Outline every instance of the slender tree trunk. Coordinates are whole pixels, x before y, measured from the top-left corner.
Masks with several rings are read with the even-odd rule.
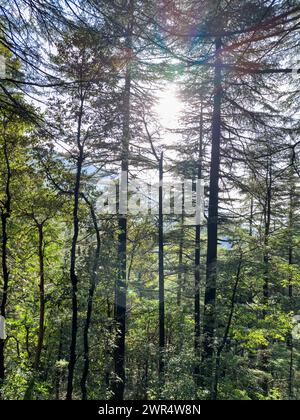
[[[195,270],[194,277],[195,283],[194,306],[195,337],[194,345],[195,351],[195,363],[194,373],[196,389],[196,396],[197,394],[197,390],[200,385],[200,368],[201,346],[201,335],[200,298],[201,264],[201,227],[200,223],[196,225],[195,232]],[[201,103],[200,124],[199,146],[198,169],[198,177],[199,181],[202,177],[203,141],[203,107]]]
[[[195,336],[194,343],[195,359],[194,378],[195,376],[196,393],[198,388],[200,385],[200,368],[201,346],[201,334],[200,301],[200,255],[201,251],[200,249],[201,229],[201,225],[196,226],[195,247],[195,284],[194,307]]]
[[[39,369],[42,350],[43,349],[45,326],[45,281],[44,258],[44,236],[43,223],[38,225],[39,241],[38,247],[39,263],[39,275],[40,279],[39,288],[40,293],[39,294],[40,301],[39,326],[38,341],[36,351],[34,366],[34,370],[36,371]]]
[[[249,232],[249,236],[253,237],[253,227],[254,211],[254,200],[253,196],[251,196],[250,203],[250,215]]]
[[[39,304],[40,302],[39,311],[39,322],[38,339],[35,354],[35,358],[33,364],[33,373],[32,378],[29,383],[24,396],[24,400],[31,400],[40,364],[41,355],[43,347],[44,340],[45,324],[45,281],[44,258],[44,222],[40,223],[35,219],[36,226],[38,231],[38,247],[39,269]]]
[[[0,314],[3,318],[5,323],[6,315],[6,310],[9,282],[8,257],[8,243],[7,222],[10,217],[11,213],[11,202],[12,200],[10,187],[11,181],[11,169],[9,160],[7,143],[4,137],[4,155],[7,174],[6,175],[6,183],[5,190],[6,198],[3,206],[1,209],[2,245],[2,271],[3,281],[2,298],[1,305]],[[5,344],[5,339],[0,339],[0,400],[2,397],[2,388],[5,377],[5,360],[4,356]]]
[[[1,310],[1,314],[5,322],[6,315],[6,311],[7,295],[9,280],[9,275],[7,263],[7,244],[8,240],[7,231],[7,214],[3,212],[1,215],[2,229],[2,263],[3,285],[2,295]],[[5,340],[1,338],[0,341],[0,386],[3,382],[5,377],[4,354]]]
[[[289,195],[289,214],[288,227],[289,231],[288,238],[288,261],[290,267],[294,264],[294,238],[293,232],[295,220],[294,219],[294,211],[295,189],[295,184],[293,180],[293,171],[291,171],[291,183]],[[290,354],[289,366],[288,387],[288,396],[289,400],[294,400],[294,342],[292,332],[287,336],[287,347]],[[294,307],[293,290],[293,279],[291,274],[289,277],[289,286],[288,290],[289,302],[289,310],[293,311]],[[293,157],[292,155],[291,163],[293,168]]]
[[[148,396],[149,378],[149,353],[147,352],[145,364],[144,371],[144,400],[146,401],[148,400]]]
[[[107,390],[109,390],[110,386],[111,368],[111,355],[112,355],[110,342],[110,338],[112,334],[113,330],[111,322],[109,322],[108,331],[108,336],[109,338],[106,338],[105,343],[105,360],[104,365],[105,363],[104,382]],[[108,297],[107,298],[107,319],[111,321],[112,315],[111,304]]]
[[[114,353],[115,375],[113,386],[113,400],[123,400],[125,388],[125,342],[126,334],[127,278],[127,214],[122,214],[119,207],[119,217],[118,221],[119,233],[118,257],[119,261],[118,276],[115,291],[115,321],[117,326],[116,347]],[[126,196],[127,194],[129,159],[130,124],[131,116],[131,87],[132,83],[131,68],[131,63],[128,61],[126,69],[124,94],[123,109],[123,125],[122,148],[122,172],[126,174]],[[126,44],[129,52],[132,50],[132,27],[133,5],[133,0],[130,0],[128,13],[129,21],[127,33]]]
[[[95,252],[94,259],[92,266],[91,281],[89,292],[87,310],[83,336],[84,342],[84,363],[82,376],[81,381],[82,399],[87,401],[87,377],[88,379],[90,361],[89,354],[89,331],[91,322],[93,307],[93,300],[97,284],[97,281],[99,265],[101,246],[100,230],[98,226],[97,218],[92,204],[86,199],[89,206],[94,227],[96,234],[97,243]]]
[[[272,192],[272,171],[271,164],[272,163],[268,162],[268,166],[266,180],[266,185],[267,191],[265,207],[265,222],[264,245],[264,257],[263,257],[265,269],[264,274],[264,283],[263,290],[264,304],[266,307],[264,311],[264,316],[268,315],[267,314],[267,308],[269,300],[269,293],[270,295],[269,286],[269,249],[268,251],[269,243],[270,232],[271,222],[271,214]]]
[[[158,237],[159,243],[159,372],[160,394],[161,394],[164,383],[165,358],[165,297],[164,274],[164,232],[163,209],[163,152],[160,157],[159,166],[159,183],[160,181],[159,190],[159,228],[158,226],[159,233]]]
[[[183,266],[183,256],[184,236],[184,214],[181,215],[180,226],[180,235],[179,252],[178,261],[179,269],[178,274],[177,295],[177,306],[180,307],[182,302],[182,298],[183,278],[184,271]]]
[[[215,314],[217,278],[217,257],[218,235],[218,218],[219,196],[220,160],[221,130],[221,116],[222,94],[222,60],[221,55],[222,43],[220,39],[216,39],[216,58],[214,88],[214,107],[212,125],[212,143],[211,160],[210,183],[209,211],[208,218],[208,228],[207,261],[205,298],[204,319],[204,345],[203,360],[205,363],[205,368],[207,379],[212,379],[211,375],[213,371],[214,339],[215,321],[216,323]]]
[[[127,217],[120,217],[119,220],[119,264],[119,276],[116,287],[115,296],[115,320],[118,328],[116,340],[116,348],[114,353],[115,369],[115,379],[113,389],[114,394],[113,399],[116,400],[124,400],[125,378],[125,346],[126,324],[126,291],[127,287],[126,280],[126,271],[127,265],[126,260],[127,238]]]
[[[61,376],[61,372],[59,368],[57,368],[57,370],[55,374],[55,398],[56,400],[60,400],[60,392]],[[57,361],[59,361],[62,359],[63,341],[63,325],[62,322],[60,326],[59,341],[57,357]]]
[[[70,256],[70,279],[72,290],[72,317],[71,338],[68,370],[67,389],[66,400],[72,400],[73,396],[73,383],[76,360],[77,335],[78,329],[78,301],[77,297],[78,287],[78,279],[76,271],[77,251],[77,245],[79,234],[79,216],[78,218],[80,194],[82,169],[84,158],[84,147],[81,143],[81,132],[83,112],[84,96],[83,92],[81,92],[81,104],[78,121],[77,144],[79,154],[77,159],[76,178],[73,195],[73,235]]]
[[[263,316],[264,320],[267,317],[269,309],[269,299],[270,295],[269,284],[269,262],[270,258],[269,253],[269,245],[271,222],[271,214],[272,192],[272,166],[271,159],[268,158],[266,178],[266,198],[264,214],[265,231],[264,232],[264,254],[263,258],[264,266],[264,273],[263,296],[263,303],[264,307],[263,312]],[[268,374],[270,369],[269,370],[270,361],[269,346],[264,346],[262,349],[262,370]],[[267,377],[263,381],[262,387],[265,395],[267,396],[269,391],[269,381]]]
[[[221,343],[217,350],[216,359],[216,365],[214,377],[212,400],[218,400],[218,386],[220,373],[221,357],[223,351],[226,345],[231,327],[235,308],[236,302],[236,297],[241,277],[242,267],[242,254],[241,256],[238,265],[235,284],[234,284],[231,301],[230,311],[228,319],[222,342]]]

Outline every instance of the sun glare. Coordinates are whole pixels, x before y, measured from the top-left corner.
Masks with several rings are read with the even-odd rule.
[[[156,111],[158,115],[161,125],[166,129],[174,129],[178,127],[180,114],[183,109],[183,105],[178,96],[178,92],[176,84],[169,84],[166,88],[161,94],[159,100]]]

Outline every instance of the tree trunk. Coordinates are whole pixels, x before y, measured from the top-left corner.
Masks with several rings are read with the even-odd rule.
[[[250,201],[250,213],[249,230],[249,236],[252,237],[253,235],[253,228],[254,212],[254,200],[253,196],[251,196]]]
[[[81,381],[82,399],[87,401],[87,377],[88,379],[90,361],[89,354],[89,331],[91,322],[93,307],[93,301],[95,290],[96,290],[99,265],[101,246],[100,230],[98,226],[97,218],[92,204],[86,199],[86,201],[89,205],[94,227],[96,234],[97,243],[94,257],[94,261],[92,265],[91,282],[89,292],[87,309],[86,318],[83,337],[84,341],[84,363],[82,376]]]
[[[204,349],[203,360],[205,363],[206,378],[210,381],[213,370],[214,341],[215,319],[216,288],[217,284],[217,257],[218,235],[218,218],[219,196],[220,160],[221,130],[221,116],[222,94],[222,60],[221,55],[222,43],[220,39],[216,39],[216,58],[214,88],[214,107],[212,125],[212,143],[211,160],[210,183],[209,211],[208,218],[208,228],[207,261],[205,298],[204,319]]]
[[[265,207],[264,216],[265,222],[264,245],[264,257],[263,257],[265,269],[264,276],[264,284],[263,289],[264,305],[266,305],[264,312],[264,318],[267,314],[267,308],[269,300],[269,249],[268,251],[269,243],[270,232],[271,222],[271,213],[272,191],[272,172],[271,163],[269,160],[268,164],[266,178],[266,187],[267,191]]]
[[[195,234],[195,270],[194,277],[195,283],[194,306],[195,337],[194,345],[195,353],[195,365],[194,372],[196,391],[196,397],[197,395],[197,390],[200,385],[200,369],[201,347],[201,338],[200,299],[200,288],[201,272],[200,274],[201,266],[200,267],[201,259],[201,227],[200,223],[196,225]],[[199,146],[198,169],[198,174],[197,174],[199,181],[202,177],[203,141],[203,107],[201,103],[200,124]]]
[[[58,366],[55,375],[55,398],[56,400],[60,400],[60,393],[61,375],[61,371]],[[57,357],[57,361],[59,361],[62,359],[63,341],[63,324],[62,322],[60,326],[59,341]]]
[[[181,215],[180,226],[180,237],[179,250],[178,263],[179,267],[178,274],[177,295],[177,306],[180,307],[182,302],[182,298],[183,278],[184,271],[183,262],[183,256],[184,236],[184,214]]]
[[[8,149],[6,141],[4,137],[4,155],[6,168],[7,172],[5,189],[6,197],[5,201],[1,210],[2,242],[2,269],[3,281],[2,298],[0,314],[5,320],[6,316],[6,310],[8,290],[9,282],[8,257],[8,242],[7,223],[9,218],[11,214],[11,202],[12,198],[10,189],[11,177],[12,176],[11,171],[8,153]],[[5,377],[5,360],[4,356],[5,344],[5,339],[0,339],[0,400],[2,397],[2,388]]]
[[[165,362],[164,358],[165,354],[165,301],[164,278],[164,236],[163,213],[163,152],[160,157],[159,166],[159,183],[160,181],[159,190],[159,236],[158,241],[159,239],[159,372],[160,394],[161,394],[164,383],[164,378]]]
[[[236,302],[236,297],[241,277],[242,267],[242,254],[241,256],[238,265],[236,279],[233,289],[231,301],[230,311],[228,319],[222,342],[218,348],[216,356],[216,364],[214,376],[213,392],[212,396],[212,400],[218,400],[218,392],[219,374],[221,362],[221,356],[224,349],[226,345],[231,327],[235,308]]]
[[[39,242],[38,248],[39,262],[39,273],[40,281],[39,286],[40,294],[39,292],[40,300],[39,328],[38,339],[34,365],[34,369],[36,372],[39,368],[44,339],[45,321],[45,283],[44,260],[44,237],[43,224],[38,224]]]
[[[296,189],[295,184],[293,178],[293,170],[291,170],[291,182],[289,194],[289,214],[288,227],[289,231],[288,236],[288,262],[291,267],[294,263],[294,238],[293,231],[295,222],[294,218],[295,214],[294,212],[295,196]],[[294,342],[292,332],[287,336],[287,347],[290,354],[289,366],[288,387],[288,396],[289,400],[294,400]],[[293,279],[291,274],[289,277],[289,286],[288,290],[289,302],[289,310],[293,312],[294,306],[294,300],[293,285],[292,283]],[[294,157],[292,153],[291,168],[293,168],[293,161]]]
[[[263,296],[263,303],[264,307],[263,312],[263,316],[264,320],[267,317],[269,309],[269,299],[270,295],[269,284],[269,244],[271,221],[271,214],[272,192],[272,163],[270,158],[268,158],[267,170],[266,177],[266,199],[264,213],[265,232],[264,233],[264,254],[263,258],[264,266],[264,273]],[[269,372],[270,357],[269,352],[269,346],[264,346],[262,349],[262,370],[267,373]],[[267,376],[263,381],[262,387],[265,395],[267,396],[269,391],[269,382]]]
[[[81,131],[83,112],[84,96],[82,91],[81,96],[81,104],[78,121],[77,141],[77,145],[79,153],[77,160],[76,178],[73,195],[73,235],[70,256],[70,279],[72,290],[72,317],[71,338],[68,370],[67,389],[66,400],[72,400],[73,394],[73,383],[76,360],[77,334],[78,328],[78,302],[77,298],[78,286],[78,279],[76,271],[77,251],[77,245],[79,234],[79,217],[78,219],[80,194],[82,169],[84,158],[84,148],[81,142]]]
[[[115,375],[112,389],[113,393],[112,400],[123,400],[125,387],[125,349],[126,327],[126,308],[127,304],[126,300],[127,284],[127,214],[121,214],[119,209],[119,217],[118,222],[119,234],[118,257],[119,261],[118,274],[118,278],[116,282],[115,295],[115,320],[117,328],[116,345],[114,353]],[[131,87],[132,83],[131,70],[131,63],[128,61],[126,69],[123,108],[123,125],[122,148],[122,172],[126,174],[126,191],[128,186],[129,151],[130,131],[131,109]],[[128,31],[126,41],[126,46],[130,52],[132,49],[132,27],[133,5],[133,0],[131,0],[129,6],[129,18]]]
[[[29,383],[24,396],[24,400],[31,400],[40,364],[41,355],[43,347],[44,340],[45,322],[45,282],[44,259],[44,232],[43,228],[45,223],[40,223],[35,219],[36,226],[38,231],[38,246],[39,268],[39,300],[40,304],[39,311],[39,323],[38,338],[33,366],[33,373],[32,378]]]

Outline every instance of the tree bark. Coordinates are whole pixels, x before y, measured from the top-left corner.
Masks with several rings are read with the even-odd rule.
[[[270,158],[268,158],[267,166],[266,179],[266,197],[264,213],[264,222],[265,226],[264,237],[264,252],[263,259],[264,265],[264,269],[263,300],[263,320],[267,317],[269,310],[269,299],[270,295],[269,282],[269,269],[270,271],[269,262],[270,258],[269,251],[269,241],[270,237],[271,217],[272,193],[272,163]],[[270,357],[269,352],[269,346],[263,346],[262,351],[262,370],[267,373],[269,372]],[[263,381],[262,387],[265,395],[267,396],[269,391],[269,382],[267,376]]]
[[[97,218],[92,203],[85,199],[90,208],[91,215],[96,235],[97,244],[95,250],[94,261],[92,265],[91,282],[89,290],[87,310],[83,336],[84,342],[84,363],[82,376],[81,381],[82,400],[88,400],[87,389],[87,380],[89,372],[90,361],[89,354],[89,331],[91,322],[93,307],[93,300],[97,285],[98,273],[101,247],[101,243],[100,230],[98,226]]]
[[[36,372],[39,368],[42,350],[44,341],[45,323],[45,281],[44,258],[44,232],[43,227],[44,227],[43,223],[38,225],[39,242],[38,246],[39,264],[39,275],[40,279],[39,288],[40,293],[39,294],[40,302],[39,325],[38,341],[37,345],[34,365],[34,369]]]
[[[288,228],[288,262],[291,267],[294,263],[294,237],[293,232],[295,221],[295,212],[294,208],[295,204],[295,194],[296,190],[295,183],[293,179],[293,170],[291,170],[290,180],[289,203]],[[288,396],[289,400],[294,400],[294,344],[293,335],[291,331],[287,338],[287,347],[290,354],[289,365],[288,388]],[[289,305],[289,310],[293,312],[294,306],[294,294],[292,281],[293,281],[292,275],[290,273],[289,278],[289,285],[288,289]],[[294,153],[292,153],[291,164],[291,168],[293,168]]]
[[[71,338],[68,369],[67,389],[66,400],[72,400],[73,396],[73,383],[76,360],[77,335],[78,329],[78,302],[77,298],[78,286],[78,279],[76,271],[77,251],[77,245],[79,234],[79,219],[78,215],[79,211],[80,191],[81,185],[82,168],[84,159],[84,147],[81,143],[81,131],[83,114],[84,96],[82,89],[81,92],[81,104],[79,112],[77,134],[77,145],[79,154],[77,158],[76,179],[73,194],[73,235],[70,254],[70,279],[72,290],[72,317]]]
[[[249,230],[249,236],[252,237],[253,235],[253,229],[254,213],[254,200],[253,196],[251,196],[250,201],[250,213]]]
[[[272,192],[272,164],[269,159],[267,164],[266,185],[266,192],[267,190],[266,199],[264,213],[265,224],[264,241],[264,257],[263,257],[265,269],[264,274],[264,283],[263,290],[264,304],[266,307],[264,311],[264,318],[267,314],[267,308],[269,300],[269,249],[268,251],[269,243],[270,232],[271,222],[271,214]]]
[[[56,400],[60,400],[60,395],[61,375],[61,370],[57,367],[55,375],[55,398]],[[59,361],[62,359],[63,351],[63,323],[61,322],[59,333],[59,342],[57,356],[57,361]]]
[[[213,389],[212,400],[218,400],[218,392],[219,374],[220,370],[221,356],[227,342],[232,323],[236,302],[236,297],[241,277],[242,267],[242,254],[241,256],[238,265],[235,284],[234,284],[229,315],[228,320],[224,334],[223,339],[220,345],[217,350],[216,359],[216,365],[215,369]]]
[[[184,236],[184,214],[181,215],[180,226],[180,237],[179,250],[178,263],[179,267],[178,274],[177,295],[177,306],[180,307],[182,302],[182,298],[183,278],[184,271],[183,260],[183,256]]]
[[[201,346],[201,334],[200,297],[201,265],[200,267],[201,259],[201,225],[197,223],[195,230],[195,266],[194,279],[195,283],[194,306],[195,337],[194,341],[195,361],[194,375],[195,379],[196,391],[197,396],[197,389],[200,385],[200,368]],[[197,174],[199,181],[202,177],[202,170],[203,148],[203,107],[201,103],[200,122],[199,145],[198,170],[198,174]]]
[[[216,50],[215,78],[214,81],[214,107],[212,125],[212,144],[211,159],[210,182],[209,210],[208,219],[208,232],[206,280],[204,318],[204,343],[203,360],[205,363],[205,368],[207,379],[210,380],[213,369],[214,342],[215,318],[216,291],[217,283],[217,257],[218,235],[218,218],[219,196],[220,160],[221,128],[222,83],[222,72],[221,68],[222,60],[221,55],[222,43],[220,39],[217,39],[215,44]]]
[[[29,383],[24,396],[24,400],[31,400],[40,364],[41,355],[43,347],[44,340],[45,324],[45,281],[44,258],[44,223],[46,222],[39,223],[34,216],[33,216],[38,232],[38,247],[39,269],[39,304],[40,302],[39,311],[39,323],[38,338],[33,365],[33,373],[32,378]]]
[[[118,278],[116,282],[115,293],[115,322],[117,327],[116,346],[114,353],[115,376],[112,388],[113,393],[112,400],[124,400],[125,382],[126,378],[125,373],[125,352],[127,297],[127,215],[121,214],[119,208],[119,213],[118,226],[119,230],[118,247],[118,257],[119,261],[118,274]],[[130,131],[131,109],[131,87],[132,83],[131,66],[130,60],[128,62],[126,68],[123,109],[123,124],[122,147],[122,172],[126,174],[126,188],[128,184],[129,152]],[[127,50],[132,52],[133,0],[130,0],[128,12],[129,21],[127,30],[126,41]],[[129,60],[131,55],[129,52]]]
[[[7,224],[11,214],[11,204],[12,200],[11,193],[11,187],[10,189],[12,175],[11,170],[8,152],[8,148],[6,140],[4,134],[4,156],[6,169],[7,173],[6,178],[5,192],[6,196],[5,201],[1,209],[2,242],[2,270],[3,282],[2,297],[0,314],[5,320],[6,316],[6,309],[8,292],[9,282],[8,255],[8,239]],[[5,359],[4,355],[5,345],[5,339],[0,339],[0,400],[2,397],[2,388],[5,377]]]
[[[164,231],[163,208],[163,152],[160,157],[159,166],[159,228],[158,226],[159,233],[158,237],[159,245],[159,372],[160,394],[161,396],[162,389],[164,384],[165,356],[165,306],[164,271]]]

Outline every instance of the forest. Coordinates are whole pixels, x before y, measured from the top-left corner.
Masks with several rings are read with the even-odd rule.
[[[298,400],[300,396],[300,113],[300,0],[0,0],[0,346],[0,400],[91,400],[120,401],[191,400]]]

